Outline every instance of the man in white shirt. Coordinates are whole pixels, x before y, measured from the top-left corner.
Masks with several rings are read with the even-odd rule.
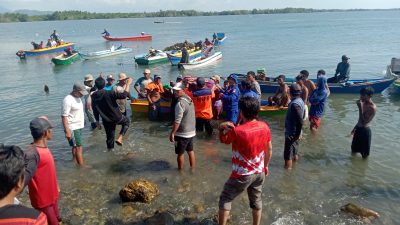
[[[84,165],[83,155],[82,140],[82,128],[84,128],[84,109],[81,97],[88,94],[88,93],[84,85],[78,82],[76,82],[73,87],[73,91],[68,95],[64,98],[62,106],[62,121],[64,129],[65,135],[72,149],[73,160],[80,166]]]

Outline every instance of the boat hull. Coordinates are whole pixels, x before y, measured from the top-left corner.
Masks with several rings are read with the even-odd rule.
[[[168,54],[168,58],[170,62],[173,66],[177,66],[180,63],[181,59],[181,53],[177,54]],[[201,51],[202,50],[197,50],[199,51],[196,51],[189,53],[189,60],[191,61],[201,57],[203,55]]]
[[[28,56],[41,55],[46,54],[58,52],[64,51],[66,49],[70,47],[73,49],[75,44],[73,43],[68,43],[54,47],[38,49],[33,50],[29,50],[23,51],[27,57]]]
[[[52,58],[52,62],[56,65],[68,65],[80,59],[79,53],[77,52],[68,57],[64,57],[64,54],[62,54],[56,57]]]
[[[119,37],[102,36],[105,40],[110,41],[148,41],[152,40],[152,35],[140,35],[138,36],[127,37],[123,37],[117,38]]]
[[[149,104],[147,100],[143,99],[133,99],[131,102],[131,107],[132,113],[137,114],[147,114],[148,112]],[[171,110],[171,103],[169,102],[161,101],[161,113],[164,114],[170,114]]]
[[[86,54],[80,53],[80,54],[82,58],[87,60],[108,57],[121,54],[132,52],[132,49],[130,48],[121,48],[123,49],[118,49],[113,51],[109,50],[106,50],[95,52],[90,53]]]
[[[151,57],[147,57],[147,54],[144,54],[135,56],[135,62],[140,65],[149,65],[161,63],[165,63],[169,61],[166,53],[165,53]]]
[[[180,65],[185,69],[193,69],[209,65],[213,63],[222,58],[222,53],[220,52],[215,52],[214,54],[204,59],[197,61],[196,61],[189,63],[181,63]]]
[[[268,106],[260,106],[260,110],[258,115],[261,116],[273,116],[282,115],[286,114],[288,108],[286,107]]]

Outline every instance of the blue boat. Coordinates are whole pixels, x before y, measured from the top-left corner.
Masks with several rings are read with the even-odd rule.
[[[46,54],[51,53],[60,52],[65,50],[66,49],[70,47],[73,49],[74,47],[74,43],[66,43],[64,44],[52,47],[43,48],[41,49],[25,50],[21,50],[26,56],[30,56]]]
[[[217,38],[218,39],[214,40],[214,46],[218,46],[223,44],[223,43],[226,39],[227,38],[225,34],[226,33],[217,33],[216,36],[217,34]]]
[[[172,54],[167,54],[169,60],[173,66],[177,66],[180,62],[181,60],[182,52],[180,51],[177,52]],[[201,57],[203,54],[201,50],[189,50],[189,60],[191,61]]]
[[[396,79],[397,78],[391,77],[390,78],[370,79],[354,80],[350,80],[345,83],[328,83],[329,88],[331,93],[351,93],[358,94],[363,87],[370,86],[374,89],[375,93],[379,93],[383,91],[387,88],[392,84],[393,84]],[[279,85],[277,82],[269,81],[258,81],[260,85],[261,92],[266,93],[275,93]],[[245,79],[246,76],[242,74],[237,74],[240,79]],[[316,82],[316,79],[310,79],[315,82]],[[293,82],[287,82],[289,84]]]

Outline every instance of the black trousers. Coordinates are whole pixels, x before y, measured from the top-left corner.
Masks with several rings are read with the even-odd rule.
[[[125,135],[129,127],[130,122],[128,118],[127,117],[123,115],[120,121],[116,123],[114,122],[109,122],[103,121],[103,125],[105,129],[106,133],[107,141],[106,139],[107,148],[109,149],[113,149],[114,147],[115,137],[115,133],[116,125],[122,125],[122,127],[120,133],[120,134]]]
[[[205,127],[205,129],[207,133],[207,134],[211,136],[213,131],[212,125],[211,124],[211,120],[209,120],[201,118],[196,118],[196,131],[201,132],[203,132]]]

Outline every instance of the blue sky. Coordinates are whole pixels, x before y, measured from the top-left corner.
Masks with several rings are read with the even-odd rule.
[[[180,10],[183,9],[193,9],[201,11],[216,11],[242,9],[251,9],[256,8],[260,9],[273,8],[298,7],[305,8],[328,9],[348,9],[352,8],[375,9],[400,8],[400,0],[245,0],[157,0],[69,0],[65,1],[61,0],[0,0],[0,6],[11,10],[20,9],[30,9],[47,11],[62,10],[81,10],[99,12],[131,12],[154,11],[172,9]]]

